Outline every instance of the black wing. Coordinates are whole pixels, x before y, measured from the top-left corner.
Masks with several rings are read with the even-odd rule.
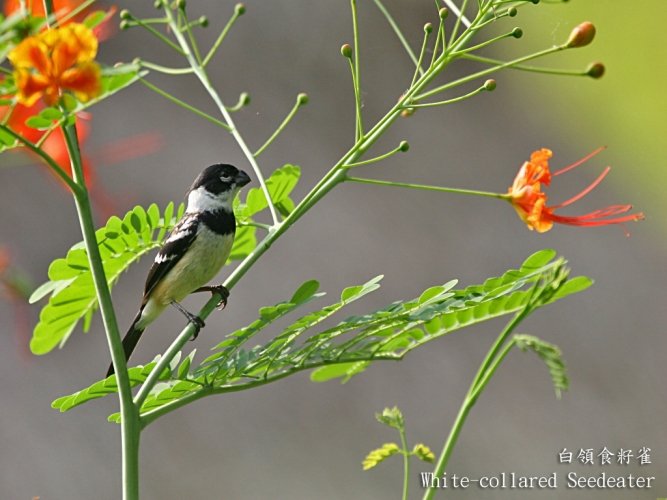
[[[177,224],[167,238],[159,253],[156,255],[155,260],[148,274],[144,290],[144,302],[149,294],[159,282],[175,265],[180,260],[196,239],[198,227],[198,221],[195,214],[185,214]]]

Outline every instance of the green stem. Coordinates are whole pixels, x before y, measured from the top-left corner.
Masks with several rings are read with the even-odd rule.
[[[398,429],[400,436],[403,450],[404,460],[404,474],[403,493],[402,500],[408,500],[409,485],[410,465],[410,454],[407,446],[407,442],[404,428],[400,427]]]
[[[472,401],[475,402],[486,387],[500,365],[506,356],[516,344],[516,342],[513,338],[510,342],[507,342],[501,352],[494,358],[493,362],[489,367],[483,376],[478,382],[474,390],[470,395]]]
[[[65,138],[72,166],[73,178],[80,188],[75,195],[75,201],[90,266],[109,347],[117,379],[122,419],[122,430],[121,428],[123,464],[122,474],[123,500],[139,500],[139,452],[140,424],[138,411],[132,400],[132,395],[125,357],[111,296],[97,243],[90,201],[86,188],[78,139],[75,125],[63,126],[63,134]]]
[[[199,64],[202,65],[202,61],[197,43],[195,38],[192,32],[190,24],[186,13],[185,8],[179,10],[185,24],[185,28],[188,34],[192,48],[193,48],[194,54]]]
[[[161,375],[178,352],[182,350],[185,345],[195,332],[195,328],[193,324],[189,323],[178,336],[158,362],[145,381],[134,399],[134,404],[140,409],[146,398],[158,380],[159,376]],[[217,306],[222,297],[218,294],[214,294],[204,306],[201,310],[198,315],[204,321]],[[141,426],[144,427],[149,424],[142,419]]]
[[[296,113],[299,108],[302,104],[302,97],[297,95],[297,100],[294,106],[290,112],[282,123],[265,143],[265,144],[258,149],[253,155],[255,158],[259,156],[273,141],[282,131],[287,125],[291,120]]]
[[[587,71],[558,69],[554,68],[546,68],[524,65],[513,65],[509,68],[512,69],[541,73],[572,76],[587,76]],[[482,63],[490,64],[498,66],[505,64],[507,62],[469,54],[463,54],[462,57],[466,59]]]
[[[351,177],[346,177],[346,181],[370,184],[408,188],[426,190],[471,195],[501,199],[507,199],[507,195],[505,194],[463,189],[442,187],[425,185],[402,183],[393,182]]]
[[[240,15],[237,8],[234,13],[218,37],[216,41],[200,65],[205,68],[212,58],[223,41],[231,27]]]
[[[357,140],[363,136],[363,129],[362,124],[360,98],[361,94],[360,89],[360,74],[359,51],[359,47],[358,24],[356,0],[350,0],[352,13],[354,46],[354,59],[353,78],[355,86],[355,93],[357,104],[356,110],[357,116],[357,122],[355,140]]]
[[[155,86],[144,79],[139,77],[139,81],[140,81],[149,88],[166,98],[192,112],[222,127],[231,133],[231,128],[225,123],[193,107],[173,96]]]
[[[178,75],[194,73],[192,68],[170,68],[166,67],[142,60],[140,63],[141,66],[146,68],[166,74]]]
[[[568,47],[562,46],[556,46],[536,53],[521,57],[492,68],[478,72],[463,78],[454,81],[414,97],[414,100],[421,100],[446,90],[462,84],[493,73],[502,69],[512,67],[523,62],[561,51],[566,49]]]
[[[181,47],[180,47],[163,35],[158,31],[148,24],[145,23],[141,20],[133,17],[132,20],[140,26],[144,28],[182,55],[186,55],[185,54]],[[174,34],[176,34],[176,32],[180,33],[180,29],[175,25],[171,27],[176,30]]]
[[[381,156],[360,162],[350,164],[346,164],[341,167],[347,169],[355,168],[361,166],[373,163],[387,158],[401,151],[402,151],[403,146],[399,145],[397,148]],[[352,180],[350,177],[346,179]]]
[[[0,124],[0,129],[14,137],[31,151],[36,154],[45,161],[50,168],[65,182],[72,192],[74,194],[78,196],[83,194],[83,190],[50,156],[31,142],[21,136],[4,124]]]
[[[490,45],[498,41],[511,37],[515,37],[514,33],[514,32],[507,33],[491,39],[474,46],[455,52],[449,54],[453,57],[457,57]]]
[[[351,68],[353,84],[355,96],[355,141],[360,141],[363,137],[363,128],[361,114],[361,103],[360,92],[358,84],[357,85],[355,70],[353,61],[349,59],[350,68]]]
[[[438,51],[441,38],[444,34],[443,25],[444,27],[444,20],[440,19],[439,23],[438,32],[437,34],[430,65],[429,64],[429,68],[433,66],[437,58]]]
[[[258,178],[260,184],[265,195],[274,225],[280,224],[276,209],[270,195],[260,168],[257,163],[255,158],[239,132],[236,128],[233,119],[214,88],[211,84],[205,69],[204,63],[198,64],[181,32],[180,32],[169,7],[165,4],[165,13],[173,32],[181,47],[181,51],[186,57],[194,72],[218,108],[234,137],[253,169]]]
[[[425,30],[423,42],[420,54],[410,87],[414,86],[420,73],[421,67],[427,44],[430,33],[430,31]],[[435,58],[435,54],[437,51],[437,47],[439,39],[440,31],[436,40],[436,49],[434,50],[434,54],[433,61]]]
[[[436,107],[450,104],[462,101],[469,98],[474,96],[481,92],[486,90],[484,86],[483,86],[467,94],[449,100],[432,103],[420,104],[412,104],[406,105],[404,109],[412,109],[423,108]]]
[[[227,107],[228,112],[236,112],[243,108],[244,106],[248,105],[250,101],[249,99],[250,99],[247,93],[244,92],[240,94],[239,99],[236,105],[231,107]]]
[[[514,317],[501,333],[487,355],[464,400],[441,453],[436,464],[433,475],[435,477],[441,477],[445,471],[449,459],[452,453],[464,424],[470,411],[474,405],[478,397],[499,365],[514,344],[511,341],[501,355],[497,356],[499,350],[513,330],[530,313],[530,299],[525,307]],[[437,488],[428,488],[423,496],[423,500],[432,500]],[[489,367],[495,359],[496,363],[490,369]]]
[[[420,73],[420,75],[424,75],[424,71],[419,65],[418,60],[404,36],[394,20],[390,14],[381,2],[381,0],[374,0],[375,3],[387,20],[415,65]]]
[[[450,36],[450,41],[449,45],[452,45],[456,39],[457,33],[463,18],[465,17],[465,12],[468,4],[468,0],[464,0],[461,8],[457,15],[457,10],[452,9],[457,16],[457,20],[456,21],[452,32]]]

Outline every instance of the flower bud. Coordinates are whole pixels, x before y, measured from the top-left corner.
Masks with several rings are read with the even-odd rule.
[[[604,75],[605,71],[605,67],[601,62],[590,63],[586,71],[587,75],[595,79],[599,79]]]
[[[156,9],[160,9],[163,5],[163,0],[155,0],[154,5],[154,6]]]
[[[409,149],[409,143],[406,141],[401,141],[400,145],[399,146],[399,151],[403,152],[407,152]]]
[[[512,36],[517,39],[521,38],[523,34],[523,30],[517,27],[512,30],[511,35]]]
[[[418,108],[406,108],[401,111],[401,116],[403,117],[407,117],[411,116],[416,112]],[[398,102],[399,102],[404,99],[405,95],[406,94],[403,94],[399,97]],[[411,104],[413,100],[409,100],[409,101],[404,104],[408,105]]]
[[[566,46],[569,48],[576,48],[583,47],[590,44],[594,39],[596,32],[595,26],[589,22],[583,22],[572,30]]]
[[[177,5],[178,9],[183,10],[185,10],[186,6],[186,0],[177,0]]]
[[[424,31],[426,34],[430,34],[433,30],[433,25],[430,23],[426,23],[424,26]]]
[[[341,48],[341,53],[344,57],[349,58],[353,57],[352,56],[352,49],[350,45],[348,44],[344,44]]]
[[[443,7],[439,11],[439,16],[441,20],[445,20],[448,16],[449,15],[449,11],[448,9]]]
[[[518,12],[516,8],[514,7],[512,7],[508,9],[507,13],[509,17],[514,17],[516,16]]]
[[[297,97],[297,101],[299,105],[303,105],[307,104],[309,100],[308,95],[304,93],[300,93]]]
[[[251,99],[248,93],[244,92],[240,95],[240,103],[241,101],[243,106],[247,106],[250,104],[251,100]]]
[[[244,14],[246,10],[244,4],[242,3],[237,3],[235,6],[235,12],[237,16],[243,15]]]
[[[120,30],[124,30],[122,31],[129,29],[130,25],[128,21],[126,20],[122,20],[119,25]]]
[[[203,15],[199,18],[199,24],[204,28],[208,27],[209,23],[207,16]]]
[[[484,84],[484,90],[488,91],[492,91],[496,89],[497,85],[496,81],[492,79],[488,79]]]
[[[130,13],[127,9],[122,9],[119,15],[119,16],[121,20],[128,20],[132,18],[132,17]]]
[[[135,65],[141,65],[142,61],[141,59],[137,57],[132,60],[132,64]],[[122,66],[122,63],[118,63],[116,64],[121,64]]]

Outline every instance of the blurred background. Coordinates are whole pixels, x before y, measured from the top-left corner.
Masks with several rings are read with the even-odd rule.
[[[521,26],[524,38],[503,40],[479,54],[504,59],[562,43],[581,21],[593,21],[599,33],[593,45],[538,61],[543,66],[583,69],[591,61],[603,61],[608,73],[601,80],[506,71],[496,74],[497,90],[454,105],[421,111],[397,122],[373,150],[380,155],[407,139],[410,152],[358,170],[362,177],[504,192],[531,151],[545,147],[554,150],[552,169],[564,168],[604,144],[608,149],[568,175],[556,178],[548,192],[552,203],[568,199],[589,185],[608,164],[613,168],[603,183],[565,214],[582,214],[608,205],[632,203],[647,220],[628,224],[629,239],[618,226],[597,228],[555,227],[545,235],[529,231],[510,207],[498,200],[352,184],[340,185],[273,246],[234,289],[226,311],[213,314],[193,347],[203,356],[228,333],[255,320],[258,308],[284,300],[304,281],[317,278],[328,295],[319,304],[334,302],[342,289],[385,273],[381,289],[351,306],[347,315],[372,310],[457,277],[463,287],[517,267],[534,251],[551,247],[569,259],[574,275],[587,275],[597,282],[591,289],[535,312],[517,331],[538,336],[561,347],[570,371],[572,389],[557,401],[544,363],[531,353],[511,352],[470,414],[447,471],[472,478],[508,472],[531,476],[559,474],[557,490],[448,490],[437,497],[461,499],[559,498],[586,499],[653,499],[667,495],[666,372],[665,242],[664,145],[666,125],[664,1],[580,0],[562,4],[527,5],[515,18],[498,23],[497,34]],[[311,383],[307,372],[255,390],[205,399],[160,419],[143,433],[141,447],[141,498],[236,499],[400,499],[403,465],[398,456],[365,473],[360,463],[369,451],[399,436],[375,421],[374,413],[398,404],[406,418],[409,445],[422,441],[438,454],[475,372],[506,319],[502,319],[451,334],[395,363],[378,363],[347,383]],[[300,91],[311,99],[259,161],[266,174],[287,163],[300,165],[303,176],[292,197],[298,201],[353,144],[354,104],[348,63],[339,53],[342,43],[353,43],[348,2],[246,0],[247,13],[236,23],[209,68],[212,80],[229,106],[246,90],[253,103],[233,117],[252,149],[259,147],[285,117]],[[16,335],[13,306],[0,301],[0,499],[114,499],[120,497],[120,432],[106,417],[117,410],[117,400],[111,396],[60,414],[49,406],[54,399],[86,387],[102,377],[110,360],[99,316],[88,335],[77,330],[64,348],[39,358],[26,353],[27,339]],[[97,185],[105,189],[118,216],[135,206],[181,200],[195,176],[211,162],[229,162],[247,169],[247,162],[229,134],[137,84],[91,109],[94,116],[87,152],[97,161]],[[37,285],[45,281],[48,265],[81,239],[72,200],[44,167],[10,154],[0,157],[0,242]],[[406,88],[415,68],[382,15],[371,0],[359,1],[361,81],[366,128],[384,115]],[[176,55],[138,27],[103,42],[98,59],[108,64],[140,58],[164,65],[182,66]],[[651,448],[651,465],[605,465],[558,464],[559,451],[608,450]],[[423,23],[438,21],[433,1],[385,1],[415,51],[421,46]],[[121,330],[126,330],[138,306],[152,255],[130,269],[113,291]],[[652,490],[567,489],[564,476],[572,470],[580,475],[656,476]],[[143,365],[162,352],[181,329],[182,316],[169,310],[147,332],[132,360]],[[194,77],[151,74],[148,80],[215,116],[210,100]],[[234,2],[203,0],[188,3],[191,19],[206,13],[211,27],[195,31],[208,48],[231,15]],[[118,163],[103,154],[118,140],[155,131],[163,137],[157,153]],[[139,17],[154,17],[153,1],[117,3]],[[444,82],[482,67],[461,61],[439,78]],[[412,462],[411,497],[421,498],[418,475],[432,466]],[[29,308],[31,325],[37,323],[40,306]],[[204,298],[195,296],[186,302],[195,311]]]

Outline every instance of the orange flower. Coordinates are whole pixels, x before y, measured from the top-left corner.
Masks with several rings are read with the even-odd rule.
[[[575,226],[599,226],[613,224],[621,225],[628,236],[629,234],[623,225],[624,222],[641,220],[645,218],[642,213],[613,218],[606,218],[627,212],[632,209],[632,205],[614,205],[580,216],[562,216],[554,214],[554,210],[571,204],[584,196],[600,183],[610,170],[610,166],[606,168],[600,176],[586,189],[574,197],[560,204],[548,207],[546,203],[547,197],[541,190],[541,183],[548,187],[552,176],[557,176],[580,165],[602,150],[603,146],[576,163],[555,173],[551,174],[549,170],[548,161],[552,154],[551,150],[545,149],[532,153],[530,162],[525,162],[520,169],[506,197],[515,208],[519,216],[531,230],[535,229],[539,232],[546,232],[556,223]]]
[[[73,10],[83,3],[83,0],[54,0],[53,3],[57,19],[59,20]],[[45,13],[43,1],[37,0],[33,0],[30,2],[25,2],[30,6],[29,9],[34,17],[45,17]],[[19,11],[21,7],[21,3],[20,0],[5,0],[3,9],[6,17]]]
[[[8,57],[15,68],[14,75],[18,91],[17,98],[20,103],[30,106],[43,96],[46,104],[50,106],[57,104],[64,89],[73,92],[79,100],[85,102],[98,95],[101,90],[101,73],[99,65],[93,60],[97,52],[98,41],[91,30],[82,24],[72,23],[66,26],[46,31],[25,39],[9,53]]]
[[[54,11],[59,25],[64,25],[73,22],[82,22],[90,14],[95,11],[89,6],[74,16],[64,21],[62,20],[85,2],[83,0],[53,0]],[[117,26],[110,25],[110,21],[117,11],[117,7],[111,6],[107,12],[105,17],[98,25],[93,28],[93,32],[100,42],[109,38],[115,33]],[[45,17],[44,4],[42,0],[32,0],[27,2],[26,6],[33,17]],[[6,17],[21,11],[21,0],[5,0],[3,10]]]

